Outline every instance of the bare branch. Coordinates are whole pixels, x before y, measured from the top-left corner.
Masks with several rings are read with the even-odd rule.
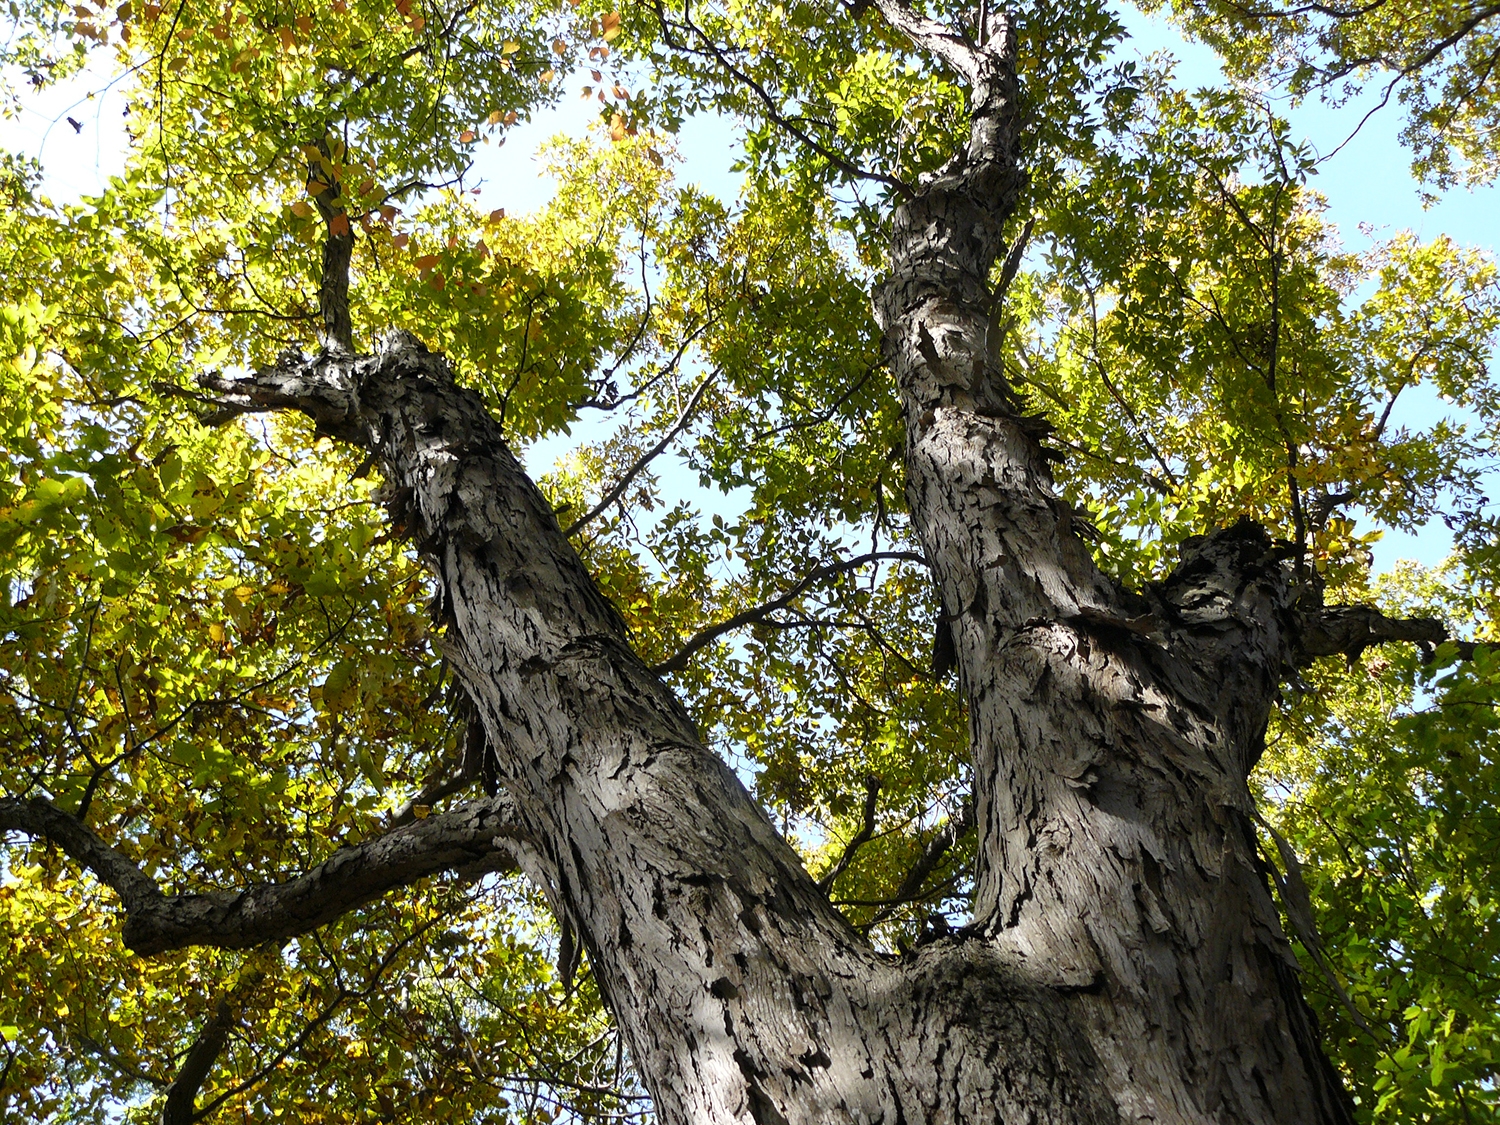
[[[918,860],[909,871],[894,895],[877,913],[871,924],[878,923],[891,915],[897,907],[917,899],[925,882],[955,844],[976,827],[972,802],[966,798],[957,812],[928,842]]]
[[[863,803],[861,828],[847,843],[839,859],[817,882],[818,887],[826,893],[830,891],[837,878],[844,872],[860,848],[871,839],[875,829],[877,799],[882,783],[878,776],[871,774],[865,780],[865,798]]]
[[[283,883],[253,885],[242,890],[168,896],[139,867],[76,819],[42,799],[0,799],[0,830],[20,831],[54,843],[118,894],[126,912],[123,938],[127,946],[142,956],[194,945],[241,949],[309,932],[386,893],[432,874],[482,864],[493,870],[514,870],[519,852],[525,851],[509,796],[499,795],[403,826],[338,851],[305,874]]]
[[[684,10],[683,24],[703,46],[697,49],[678,39],[673,30],[673,24],[660,0],[653,4],[665,43],[684,52],[714,59],[723,70],[757,98],[768,118],[810,150],[818,154],[832,166],[852,179],[867,179],[886,184],[905,197],[913,195],[911,186],[896,177],[859,167],[841,156],[833,149],[821,143],[800,125],[795,118],[784,113],[770,91],[749,73],[734,64],[730,56],[732,52],[720,46],[716,40],[692,21]]]
[[[817,568],[777,598],[737,614],[721,622],[706,627],[695,634],[670,658],[652,667],[651,671],[660,675],[683,670],[697,652],[725,634],[748,625],[764,621],[769,615],[788,606],[813,586],[824,579],[856,569],[868,563],[888,560],[917,562],[926,565],[926,559],[916,552],[900,551],[885,551],[868,553]]]
[[[676,420],[658,442],[631,465],[611,490],[591,509],[568,527],[564,534],[571,537],[621,498],[637,476],[658,456],[665,451],[691,420],[707,389],[717,376],[716,370],[705,376],[700,382]]]

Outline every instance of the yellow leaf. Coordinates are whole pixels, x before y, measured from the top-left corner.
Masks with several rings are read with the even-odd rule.
[[[555,71],[549,67],[539,75],[540,81],[544,83],[549,83],[555,76]]]
[[[621,34],[621,18],[617,10],[605,15],[602,20],[603,37],[607,42],[612,41]]]
[[[501,111],[495,110],[490,113],[486,119],[486,123],[491,126],[499,124],[503,118]]]
[[[253,587],[246,585],[240,585],[233,590],[236,597],[242,603],[247,603],[254,595],[255,591]]]
[[[425,805],[414,805],[412,810],[413,816],[417,819],[424,819],[431,813],[431,806]]]
[[[219,623],[211,623],[209,626],[209,634],[212,641],[217,644],[223,644],[227,637],[227,633],[223,625]]]
[[[502,46],[502,55],[507,56],[519,51],[521,46],[518,41],[510,40],[505,40]]]

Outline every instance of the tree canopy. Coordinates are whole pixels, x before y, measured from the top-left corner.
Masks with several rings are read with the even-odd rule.
[[[272,365],[286,349],[361,348],[402,329],[444,355],[522,453],[544,439],[585,435],[557,465],[529,465],[592,576],[714,748],[737,768],[854,929],[894,954],[964,921],[974,880],[965,701],[951,679],[944,607],[907,516],[901,407],[870,298],[888,266],[892,207],[945,167],[970,126],[962,78],[870,5],[709,5],[349,0],[67,4],[26,0],[4,50],[10,80],[44,86],[108,66],[127,95],[128,168],[99,197],[55,204],[22,154],[5,158],[0,263],[0,1109],[27,1122],[646,1120],[652,1112],[574,936],[526,876],[444,817],[494,784],[487,749],[442,643],[447,618],[376,466],[298,414],[234,415],[201,381]],[[1398,233],[1359,253],[1345,247],[1317,190],[1318,158],[1278,114],[1276,97],[1388,82],[1407,106],[1412,159],[1436,190],[1496,174],[1494,7],[1182,4],[1172,14],[1224,56],[1230,86],[1185,90],[1168,59],[1133,54],[1117,12],[1089,3],[1014,5],[1026,173],[996,286],[990,346],[1058,459],[1057,480],[1105,573],[1134,588],[1162,580],[1194,536],[1252,518],[1329,604],[1371,603],[1444,626],[1423,644],[1352,645],[1287,679],[1256,774],[1264,859],[1330,1052],[1369,1122],[1500,1121],[1500,654],[1493,649],[1500,563],[1493,506],[1500,282],[1492,250]],[[453,835],[443,864],[350,883],[349,901],[306,904],[307,929],[198,945],[188,934],[140,957],[92,846],[125,856],[166,895],[228,895],[295,879],[394,829]],[[473,154],[579,87],[601,107],[594,133],[550,144],[557,196],[531,215],[481,211],[471,200]],[[680,181],[676,129],[704,112],[738,128],[744,192],[726,201]],[[1370,547],[1383,529],[1412,530],[1440,519],[1455,536],[1448,562],[1373,575]],[[985,14],[943,1],[912,14],[982,38]],[[1403,422],[1405,401],[1438,394],[1464,421]]]

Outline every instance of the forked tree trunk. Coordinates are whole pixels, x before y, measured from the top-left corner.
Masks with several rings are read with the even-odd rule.
[[[1172,579],[1145,597],[1120,592],[1096,570],[1067,505],[1054,495],[1037,423],[1017,415],[991,358],[989,278],[1016,195],[1014,82],[1002,35],[972,57],[974,131],[966,153],[897,213],[892,277],[876,297],[905,410],[910,508],[951,620],[972,727],[980,860],[973,926],[898,959],[877,954],[848,927],[732,773],[705,746],[678,701],[633,653],[620,618],[597,590],[477,396],[454,386],[445,363],[405,336],[368,359],[329,354],[213,385],[257,407],[296,407],[382,459],[394,509],[440,577],[448,653],[481,714],[531,854],[522,860],[583,946],[663,1121],[677,1123],[1159,1122],[1299,1123],[1348,1121],[1346,1098],[1322,1053],[1258,862],[1246,776],[1257,756],[1282,665],[1294,649],[1288,577],[1259,528],[1237,528],[1196,543]]]

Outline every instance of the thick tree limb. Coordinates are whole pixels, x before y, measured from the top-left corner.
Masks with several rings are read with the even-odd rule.
[[[169,896],[133,862],[76,819],[41,798],[0,800],[0,830],[19,831],[54,843],[118,894],[126,912],[123,940],[137,954],[147,955],[194,945],[241,949],[306,933],[390,891],[439,872],[485,864],[491,870],[514,870],[524,845],[517,839],[510,800],[503,794],[427,818],[342,849],[300,877],[284,883],[254,885],[243,890]]]
[[[787,607],[816,584],[826,579],[858,568],[871,562],[888,561],[907,561],[926,564],[924,557],[918,553],[905,551],[883,551],[870,553],[818,567],[778,597],[699,630],[671,657],[650,669],[658,675],[684,670],[695,654],[722,636],[745,626],[763,621],[772,613]]]
[[[1426,649],[1451,639],[1445,625],[1436,619],[1426,618],[1404,619],[1388,617],[1373,607],[1361,605],[1321,606],[1315,611],[1300,615],[1300,658],[1303,663],[1317,657],[1342,654],[1351,659],[1357,658],[1365,649],[1374,645],[1394,641],[1413,642]],[[1474,646],[1468,642],[1455,642],[1465,657],[1471,657]]]
[[[167,1089],[159,1125],[193,1125],[198,1117],[196,1105],[197,1095],[226,1043],[236,1017],[236,993],[242,994],[259,981],[260,974],[256,973],[221,997],[191,1045],[177,1074]]]
[[[980,85],[984,79],[989,52],[975,45],[948,25],[922,15],[902,0],[873,0],[873,4],[891,27],[904,35],[916,45],[930,51],[953,70],[973,85]],[[1004,17],[998,12],[987,12],[986,16]]]
[[[343,197],[343,187],[332,171],[335,165],[332,148],[326,138],[316,145],[320,158],[309,167],[308,187],[327,231],[324,242],[319,290],[319,337],[324,346],[348,352],[353,350],[352,320],[348,302],[349,276],[354,240],[352,228]]]

